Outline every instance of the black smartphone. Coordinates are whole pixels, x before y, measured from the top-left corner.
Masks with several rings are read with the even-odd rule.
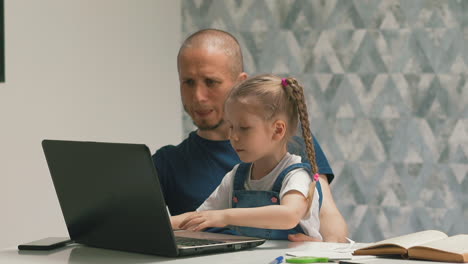
[[[18,244],[18,249],[21,250],[50,250],[62,247],[72,242],[69,237],[49,237],[42,239],[23,244],[19,245]]]

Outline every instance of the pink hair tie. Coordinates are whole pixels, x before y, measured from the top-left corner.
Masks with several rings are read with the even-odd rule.
[[[319,175],[317,172],[316,175],[315,173],[313,177],[314,181],[318,181],[319,179]]]
[[[282,86],[285,87],[289,85],[286,79],[287,78],[282,78]]]

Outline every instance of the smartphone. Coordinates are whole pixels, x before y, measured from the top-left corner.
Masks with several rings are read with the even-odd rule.
[[[42,239],[23,244],[19,245],[18,244],[18,249],[21,250],[50,250],[62,247],[72,242],[69,237],[49,237]]]

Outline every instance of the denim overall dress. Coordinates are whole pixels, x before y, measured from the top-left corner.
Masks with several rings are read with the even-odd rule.
[[[251,163],[241,163],[238,167],[234,178],[233,187],[232,208],[248,208],[265,206],[270,205],[280,205],[280,200],[279,195],[284,177],[293,170],[301,168],[307,170],[310,174],[311,168],[309,163],[297,163],[289,166],[281,172],[275,181],[271,191],[263,191],[245,190],[244,185],[249,173],[251,167]],[[277,240],[287,240],[289,234],[304,233],[303,229],[298,224],[295,228],[287,230],[267,229],[238,226],[232,226],[231,228],[241,235]],[[319,181],[317,181],[316,186],[319,196],[319,210],[322,203],[322,189]]]

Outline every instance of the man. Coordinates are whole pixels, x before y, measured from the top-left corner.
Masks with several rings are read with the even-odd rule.
[[[246,79],[247,75],[243,70],[243,61],[240,46],[236,39],[227,32],[211,29],[196,32],[187,38],[181,46],[177,59],[181,95],[184,108],[199,130],[193,131],[179,146],[166,146],[161,148],[152,156],[160,178],[166,201],[172,216],[197,209],[219,184],[226,173],[230,171],[240,160],[228,139],[228,126],[223,120],[224,101],[232,87],[237,83]],[[346,242],[347,227],[333,200],[328,183],[333,179],[333,173],[318,143],[315,141],[316,154],[319,167],[324,198],[320,215],[321,226],[320,231],[325,241]],[[317,240],[302,234],[289,236],[290,241]]]

